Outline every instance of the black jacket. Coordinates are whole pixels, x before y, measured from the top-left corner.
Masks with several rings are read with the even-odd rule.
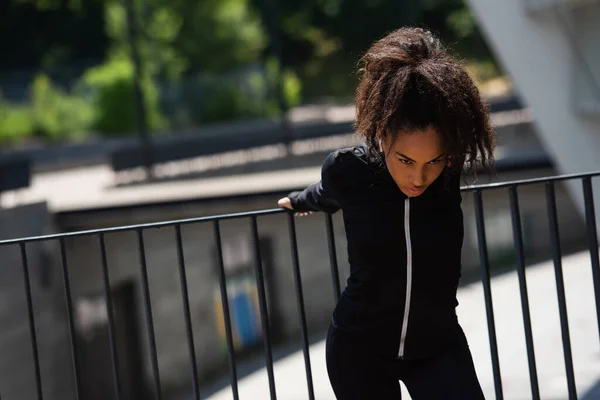
[[[457,304],[456,295],[461,269],[461,250],[464,235],[459,176],[446,170],[420,196],[409,199],[398,187],[386,168],[382,153],[377,157],[368,155],[364,145],[336,151],[330,154],[323,163],[321,180],[302,191],[289,193],[293,208],[298,211],[314,211],[335,212],[342,208],[347,240],[350,272],[346,287],[334,311],[333,320],[339,329],[369,336],[373,351],[385,357],[416,359],[433,355],[456,340],[460,331],[455,310]]]

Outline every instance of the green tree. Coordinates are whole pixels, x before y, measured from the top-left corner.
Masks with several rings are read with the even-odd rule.
[[[158,104],[164,108],[174,127],[211,121],[217,121],[263,115],[267,111],[259,104],[255,104],[257,98],[255,91],[243,90],[237,79],[226,81],[224,77],[238,75],[237,71],[257,62],[266,43],[266,38],[259,15],[254,11],[248,0],[208,0],[200,2],[184,0],[144,0],[134,1],[136,37],[135,44],[140,54],[142,74],[158,86],[163,99]],[[129,57],[131,52],[126,10],[122,1],[106,0],[107,35],[112,39],[111,53],[113,57]],[[205,98],[199,99],[200,92]]]
[[[33,122],[31,114],[31,110],[27,107],[21,106],[19,107],[10,105],[0,98],[0,146],[4,146],[22,141],[31,136],[33,131]]]
[[[175,79],[182,75],[197,72],[227,70],[242,66],[255,61],[265,45],[266,37],[259,16],[253,9],[248,0],[208,0],[200,1],[178,0],[144,0],[134,2],[136,19],[135,23],[138,30],[136,45],[140,49],[143,66],[151,76],[170,79]],[[112,53],[130,54],[126,14],[123,3],[118,0],[106,0],[107,35],[112,39]]]
[[[31,96],[32,100],[31,113],[34,134],[49,141],[61,141],[66,139],[75,140],[85,137],[92,125],[94,114],[93,107],[81,97],[67,93],[54,85],[47,75],[41,74],[35,78],[31,87]]]
[[[104,64],[90,69],[86,72],[79,83],[77,91],[83,96],[89,98],[94,105],[95,113],[93,124],[94,129],[104,134],[113,135],[133,134],[137,132],[135,104],[133,94],[134,71],[132,63],[128,58],[115,56]],[[158,90],[150,78],[146,76],[141,79],[141,84],[149,128],[153,130],[161,130],[166,124],[159,108]]]
[[[480,35],[475,19],[463,0],[368,0],[362,1],[340,0],[288,0],[278,2],[279,9],[277,20],[280,27],[283,52],[283,65],[287,68],[292,68],[299,74],[308,97],[322,97],[325,93],[335,96],[352,97],[356,83],[355,70],[356,63],[361,54],[376,40],[390,31],[404,25],[425,26],[440,35],[445,42],[450,44],[463,58],[473,58],[481,60],[492,60],[491,54]],[[267,21],[269,15],[268,0],[252,0]]]

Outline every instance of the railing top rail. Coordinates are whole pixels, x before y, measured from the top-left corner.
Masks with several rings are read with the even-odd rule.
[[[551,177],[547,177],[535,178],[503,182],[487,184],[468,186],[461,187],[461,191],[469,192],[470,191],[485,190],[517,186],[521,186],[533,184],[562,181],[566,180],[590,178],[600,176],[600,171],[596,171],[594,172],[558,175]]]
[[[66,233],[54,234],[30,237],[6,240],[0,241],[0,246],[40,241],[91,235],[96,235],[129,231],[134,231],[152,228],[159,228],[197,223],[202,223],[206,222],[227,220],[255,216],[255,217],[276,214],[286,212],[284,209],[276,208],[278,209],[271,209],[247,212],[208,216],[157,222],[122,226],[107,228],[79,231]]]
[[[0,246],[66,238],[91,235],[96,235],[154,228],[158,228],[197,223],[201,223],[250,217],[256,217],[277,214],[287,212],[283,209],[277,208],[256,211],[226,214],[165,221],[105,228],[64,233],[21,238],[5,240],[0,240]],[[475,191],[479,191],[525,185],[595,177],[600,176],[600,171],[586,173],[570,174],[549,177],[537,178],[504,182],[461,187],[461,191],[466,192]]]

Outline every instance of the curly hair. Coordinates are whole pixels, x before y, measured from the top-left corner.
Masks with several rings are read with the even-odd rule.
[[[490,120],[488,108],[482,99],[476,86],[464,68],[446,52],[439,40],[429,32],[419,28],[400,28],[375,42],[359,61],[359,71],[360,80],[356,93],[356,131],[365,141],[370,152],[376,154],[379,141],[385,139],[390,135],[392,140],[401,132],[412,132],[433,127],[441,134],[450,168],[459,173],[473,170],[477,163],[492,166],[494,161],[493,152],[495,146],[494,133]]]

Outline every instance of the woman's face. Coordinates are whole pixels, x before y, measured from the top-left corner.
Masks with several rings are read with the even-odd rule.
[[[431,127],[423,130],[399,133],[393,142],[391,138],[385,139],[382,143],[387,168],[395,182],[403,193],[410,197],[415,197],[421,195],[433,181],[437,179],[445,168],[447,161],[442,141],[436,129]]]

